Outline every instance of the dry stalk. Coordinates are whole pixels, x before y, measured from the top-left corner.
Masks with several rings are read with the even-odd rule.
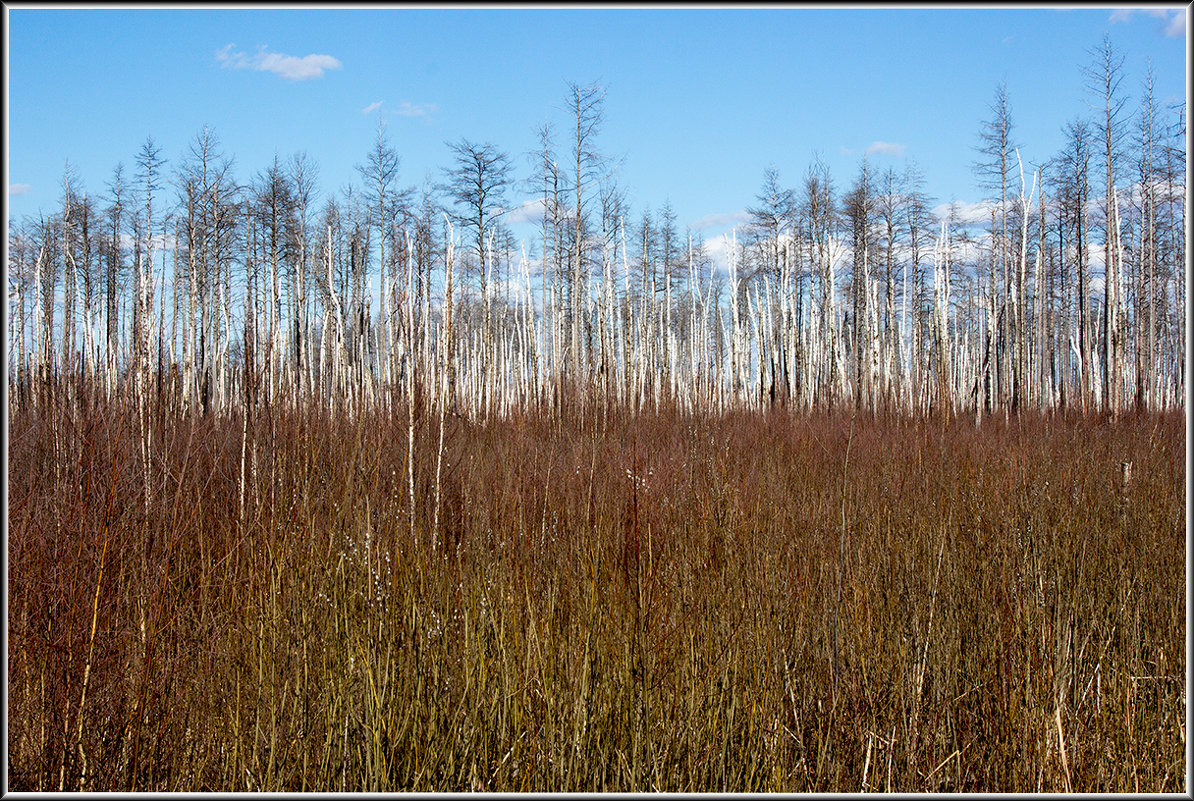
[[[854,417],[852,414],[845,456],[843,465],[840,516],[841,522],[839,542],[839,557],[836,599],[834,613],[833,640],[833,698],[836,705],[838,677],[838,647],[840,612],[845,556],[846,520],[846,486],[850,453],[854,429]]]
[[[938,583],[945,542],[944,538],[939,549],[939,554],[935,570],[927,628],[918,671],[916,701],[918,707],[922,695],[923,681],[927,663],[927,653],[930,642]]]
[[[414,328],[414,307],[413,278],[415,267],[413,262],[414,256],[408,232],[405,236],[408,256],[407,263],[406,314],[407,333],[407,398],[408,420],[407,467],[409,498],[409,515],[410,539],[413,544],[415,540],[415,487],[414,464],[414,438],[415,418],[414,407],[416,358]]]
[[[925,778],[926,782],[952,760],[956,757],[960,756],[962,750],[955,750],[931,771]]]
[[[445,298],[443,312],[442,344],[444,364],[444,395],[440,398],[439,411],[439,427],[435,487],[435,508],[431,535],[432,539],[431,547],[434,552],[438,547],[441,506],[441,488],[446,405],[454,397],[452,375],[452,308],[454,237],[451,223],[447,221],[448,237],[445,271],[446,271]]]
[[[1062,725],[1061,710],[1060,703],[1055,709],[1055,720],[1058,737],[1059,748],[1065,783],[1065,788],[1067,793],[1073,792],[1070,772],[1067,757]]]
[[[867,780],[871,758],[873,742],[873,734],[868,731],[867,740],[867,744],[862,778],[861,787],[862,792],[866,792],[868,788]]]
[[[92,617],[89,638],[88,655],[84,668],[83,679],[77,716],[76,741],[76,746],[80,759],[81,768],[80,785],[80,790],[86,789],[87,775],[87,761],[82,741],[84,716],[89,681],[94,654],[94,647],[98,618],[98,602],[102,584],[108,541],[106,529],[101,554],[99,573],[93,598],[93,604]]]

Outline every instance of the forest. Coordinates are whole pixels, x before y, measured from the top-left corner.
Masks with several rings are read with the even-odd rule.
[[[538,128],[530,173],[494,144],[457,139],[436,184],[403,185],[400,153],[383,126],[358,167],[360,183],[321,195],[317,160],[301,152],[244,177],[208,127],[174,160],[149,136],[99,193],[88,193],[68,165],[57,210],[8,224],[9,788],[14,790],[293,791],[1184,791],[1185,785],[1186,108],[1157,104],[1149,75],[1129,105],[1122,62],[1106,40],[1083,71],[1097,107],[1064,127],[1064,148],[1039,165],[1022,160],[1006,86],[999,85],[976,135],[974,176],[986,194],[978,222],[956,205],[939,215],[921,169],[860,167],[842,188],[818,158],[794,187],[768,167],[746,221],[716,249],[679,225],[669,204],[634,211],[601,144],[605,89],[569,83],[567,129]],[[537,235],[520,242],[507,220],[515,209],[533,209]]]

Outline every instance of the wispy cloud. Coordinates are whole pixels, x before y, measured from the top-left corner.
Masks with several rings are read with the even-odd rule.
[[[690,227],[695,231],[699,232],[711,229],[718,229],[743,223],[749,220],[749,214],[743,209],[728,213],[715,213],[706,215],[693,222]]]
[[[1134,9],[1123,8],[1112,11],[1108,18],[1110,23],[1128,23],[1137,15],[1143,14],[1161,21],[1158,29],[1164,36],[1172,38],[1185,37],[1187,30],[1187,10],[1158,8],[1148,9]]]
[[[427,116],[438,110],[436,104],[414,104],[404,100],[397,108],[390,111],[391,114],[404,117],[420,117]]]
[[[439,110],[435,104],[415,104],[405,100],[395,108],[382,108],[385,102],[383,99],[369,104],[359,110],[361,114],[367,115],[380,111],[380,115],[383,117],[382,124],[385,124],[385,117],[404,117],[408,118],[427,117]]]
[[[32,188],[30,185],[22,183],[18,183],[14,184],[9,184],[8,189],[8,196],[14,196],[23,195],[29,193]]]
[[[1185,37],[1187,33],[1187,9],[1181,9],[1174,12],[1163,29],[1164,35],[1171,38]]]
[[[703,240],[704,252],[709,261],[712,271],[716,275],[728,275],[729,269],[730,254],[735,241],[735,232],[731,230]],[[831,237],[828,247],[829,258],[840,265],[841,260],[846,251],[839,240]],[[736,240],[740,254],[743,247],[743,237],[739,231]],[[729,217],[741,214],[741,220],[745,220],[748,216],[746,212],[738,212],[733,215],[709,215],[713,217],[720,216]],[[743,266],[739,260],[737,267],[741,278]]]
[[[728,270],[730,239],[726,234],[704,241],[704,248],[714,274],[726,274]]]
[[[537,222],[541,220],[543,215],[544,205],[542,199],[533,199],[524,202],[509,211],[504,219],[507,224],[513,224],[533,222]]]
[[[958,202],[954,204],[940,204],[933,209],[933,213],[936,218],[943,221],[950,217],[952,205],[956,205],[956,220],[963,225],[973,225],[990,221],[993,202],[986,200],[981,200],[976,202]]]
[[[246,69],[271,72],[286,80],[301,81],[322,77],[325,71],[342,69],[342,63],[333,56],[322,54],[312,54],[300,57],[271,52],[264,45],[260,46],[255,54],[249,55],[243,52],[234,50],[234,45],[230,43],[216,53],[216,59],[226,69]]]
[[[906,150],[906,146],[901,144],[878,141],[874,141],[866,148],[865,152],[868,156],[878,154],[899,157],[904,157]]]
[[[176,236],[172,233],[155,234],[152,238],[152,243],[155,250],[160,251],[173,251],[177,248],[178,242]],[[137,244],[137,240],[131,235],[126,233],[119,234],[119,246],[124,249],[131,249]]]

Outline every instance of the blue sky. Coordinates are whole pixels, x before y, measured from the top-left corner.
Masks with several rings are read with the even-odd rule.
[[[1049,158],[1062,146],[1061,128],[1071,118],[1094,115],[1081,71],[1106,33],[1123,56],[1129,113],[1134,115],[1147,59],[1153,64],[1157,97],[1163,103],[1187,99],[1187,40],[1184,8],[1170,5],[1129,13],[1111,8],[1028,9],[696,8],[531,9],[391,8],[72,9],[12,7],[8,13],[7,203],[9,219],[55,210],[68,158],[90,194],[102,194],[117,161],[132,173],[138,148],[150,134],[174,167],[204,124],[213,127],[243,184],[278,156],[304,150],[318,163],[323,197],[354,181],[382,118],[400,155],[400,183],[418,186],[450,162],[446,140],[490,141],[512,155],[518,178],[529,178],[538,125],[552,122],[562,160],[567,152],[566,83],[600,82],[608,89],[599,149],[620,161],[618,175],[637,215],[670,199],[680,226],[698,226],[708,238],[719,235],[753,203],[766,167],[777,167],[782,183],[796,188],[818,152],[842,190],[853,180],[865,150],[878,170],[916,160],[937,202],[980,200],[972,165],[979,131],[998,83],[1006,80],[1016,139],[1028,164]],[[532,197],[516,190],[515,202]]]

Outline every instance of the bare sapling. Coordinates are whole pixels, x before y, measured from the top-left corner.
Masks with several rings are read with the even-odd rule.
[[[441,507],[441,488],[444,446],[445,418],[448,403],[455,405],[452,360],[452,341],[453,271],[455,250],[454,233],[451,222],[445,217],[447,233],[445,269],[445,293],[441,332],[441,350],[443,365],[443,391],[439,405],[439,425],[436,464],[434,515],[431,534],[431,547],[433,552],[437,549],[439,540]]]

